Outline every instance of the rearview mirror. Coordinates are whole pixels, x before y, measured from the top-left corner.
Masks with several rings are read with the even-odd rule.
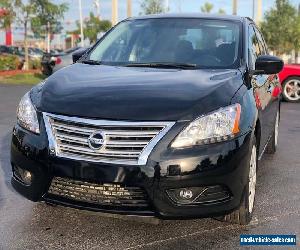
[[[72,58],[74,64],[75,63],[86,53],[88,49],[86,48],[82,48],[77,50],[72,54]]]
[[[273,56],[267,55],[263,55],[258,57],[255,63],[255,69],[254,74],[276,74],[280,72],[283,69],[284,63],[280,58]]]

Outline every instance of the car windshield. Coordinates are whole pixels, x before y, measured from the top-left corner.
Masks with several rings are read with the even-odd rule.
[[[241,52],[240,45],[241,23],[233,21],[215,20],[188,18],[154,18],[152,19],[140,19],[125,21],[116,26],[111,32],[107,34],[101,42],[97,44],[90,54],[88,59],[92,61],[97,61],[108,65],[133,66],[137,65],[158,64],[179,64],[181,65],[186,64],[193,65],[197,68],[237,68],[239,65]]]

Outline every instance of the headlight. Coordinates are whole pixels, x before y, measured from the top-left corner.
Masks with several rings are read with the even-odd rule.
[[[241,110],[240,104],[236,104],[220,109],[214,112],[204,116],[198,118],[192,122],[179,134],[171,145],[171,147],[176,148],[188,147],[196,145],[206,144],[218,142],[227,140],[234,137],[239,131],[239,125]]]
[[[38,134],[39,133],[40,133],[39,127],[39,123],[37,117],[36,111],[31,101],[30,97],[29,92],[24,95],[19,104],[17,111],[17,116],[18,122],[20,125],[26,129]]]

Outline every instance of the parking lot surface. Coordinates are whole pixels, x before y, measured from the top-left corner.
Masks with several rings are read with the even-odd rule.
[[[298,248],[300,241],[300,109],[300,104],[282,103],[281,121],[278,152],[274,156],[265,155],[259,164],[256,204],[252,225],[244,226],[232,225],[211,219],[206,219],[171,221],[163,221],[156,225],[135,221],[131,219],[119,219],[103,217],[96,213],[86,212],[63,207],[52,207],[42,203],[33,203],[22,197],[13,190],[10,184],[11,170],[9,156],[11,131],[15,122],[15,112],[19,99],[31,86],[0,85],[0,249],[236,249],[240,248],[239,243],[239,234],[296,234],[298,238]]]

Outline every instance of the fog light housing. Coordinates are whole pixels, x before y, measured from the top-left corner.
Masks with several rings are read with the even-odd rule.
[[[14,176],[23,183],[27,185],[31,185],[33,177],[33,174],[29,171],[16,166],[14,168]]]
[[[180,205],[191,205],[196,204],[207,203],[224,202],[230,199],[231,198],[231,194],[227,187],[218,185],[217,186],[195,187],[190,187],[175,189],[170,189],[166,191],[169,197],[175,204]]]
[[[170,197],[172,201],[178,204],[192,204],[196,198],[200,195],[204,188],[200,187],[190,187],[186,188],[172,189],[166,191],[169,197]]]

